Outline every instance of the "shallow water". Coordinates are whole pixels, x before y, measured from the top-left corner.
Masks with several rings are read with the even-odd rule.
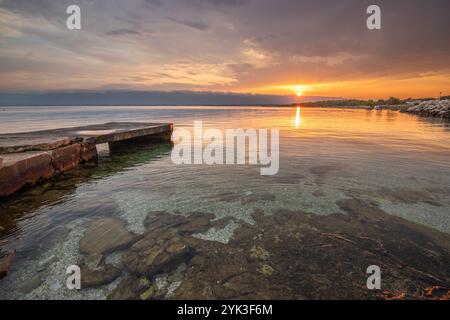
[[[15,252],[11,272],[0,281],[0,297],[11,299],[104,299],[113,291],[118,299],[126,297],[120,284],[130,284],[137,299],[154,287],[150,298],[385,298],[407,295],[417,298],[426,297],[426,289],[433,286],[449,287],[450,179],[450,126],[446,122],[421,118],[393,111],[303,108],[241,107],[7,107],[0,110],[0,133],[74,126],[111,121],[173,122],[176,128],[192,128],[193,120],[202,120],[204,128],[280,128],[280,170],[276,176],[260,176],[259,166],[241,165],[173,165],[170,156],[172,145],[132,146],[125,152],[104,151],[97,168],[80,168],[30,190],[25,191],[0,204],[0,257]],[[67,290],[65,283],[67,266],[81,263],[86,256],[80,252],[79,243],[93,222],[106,217],[121,219],[132,234],[141,235],[145,253],[146,243],[162,237],[158,232],[176,232],[174,243],[180,241],[191,249],[176,266],[147,274],[139,273],[129,265],[140,264],[131,249],[125,247],[104,254],[104,260],[120,269],[120,275],[108,283],[81,290]],[[366,277],[365,268],[371,264],[380,264],[386,277],[384,291],[372,292],[364,288]],[[161,214],[182,219],[174,225],[164,221],[157,232],[150,236],[146,219],[157,222]],[[183,217],[195,225],[190,232],[182,231]],[[199,226],[206,216],[210,224]],[[308,244],[317,245],[313,251]]]

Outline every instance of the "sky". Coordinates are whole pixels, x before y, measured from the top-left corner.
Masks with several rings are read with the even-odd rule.
[[[439,93],[450,94],[450,0],[399,0],[393,1],[371,0],[175,0],[0,0],[0,91],[107,90],[203,91],[284,95],[324,96],[353,98],[422,97],[437,97]],[[81,7],[81,30],[67,30],[66,25],[66,7],[72,3]],[[381,9],[381,30],[368,30],[366,26],[367,6],[377,4]]]

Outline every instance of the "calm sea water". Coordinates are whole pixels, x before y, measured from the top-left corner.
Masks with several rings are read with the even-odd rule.
[[[155,298],[383,298],[382,293],[373,293],[365,288],[366,278],[365,268],[370,264],[385,265],[387,295],[407,294],[423,298],[423,290],[434,285],[449,285],[450,181],[450,123],[427,119],[392,111],[304,108],[298,113],[296,108],[244,107],[7,107],[0,109],[0,133],[66,127],[115,121],[174,122],[175,128],[192,128],[194,120],[202,120],[205,128],[280,128],[280,170],[276,176],[260,176],[258,166],[239,165],[174,165],[170,157],[171,145],[137,146],[116,154],[103,150],[98,167],[78,169],[0,203],[0,256],[14,255],[10,273],[0,281],[0,297],[11,299],[103,299],[113,292],[123,299],[121,283],[143,283],[156,288]],[[120,275],[107,283],[80,290],[67,290],[65,269],[72,264],[79,264],[86,255],[80,252],[79,243],[92,222],[106,217],[122,220],[128,231],[139,236],[147,234],[144,220],[161,214],[195,220],[208,213],[211,225],[194,233],[180,233],[177,237],[194,249],[175,267],[148,274],[135,274],[130,262],[123,258],[130,248],[123,248],[104,255],[105,262],[120,270]],[[148,289],[134,287],[137,299]],[[161,227],[177,232],[177,227],[162,223]]]

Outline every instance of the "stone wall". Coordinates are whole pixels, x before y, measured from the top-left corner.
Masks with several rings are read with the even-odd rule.
[[[432,100],[428,101],[424,101],[414,106],[407,108],[404,112],[416,114],[423,116],[433,117],[437,117],[446,119],[450,119],[450,100]]]

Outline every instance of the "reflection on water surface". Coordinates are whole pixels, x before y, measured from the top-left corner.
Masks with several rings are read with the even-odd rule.
[[[136,146],[124,151],[102,155],[98,168],[82,168],[23,192],[0,204],[0,256],[13,262],[10,273],[0,281],[0,297],[33,299],[56,298],[102,299],[107,297],[144,299],[161,298],[347,298],[444,297],[450,281],[448,266],[450,262],[450,133],[448,123],[420,118],[392,111],[304,108],[247,107],[91,107],[7,108],[0,116],[3,132],[23,128],[36,129],[113,121],[174,122],[176,126],[191,129],[194,120],[202,120],[205,127],[225,128],[280,128],[280,172],[274,176],[260,176],[258,167],[230,165],[217,166],[195,165],[174,166],[170,159],[171,145]],[[69,291],[65,286],[65,268],[71,264],[80,264],[84,277],[83,290]],[[382,267],[383,291],[370,291],[365,288],[367,267],[373,263]]]

